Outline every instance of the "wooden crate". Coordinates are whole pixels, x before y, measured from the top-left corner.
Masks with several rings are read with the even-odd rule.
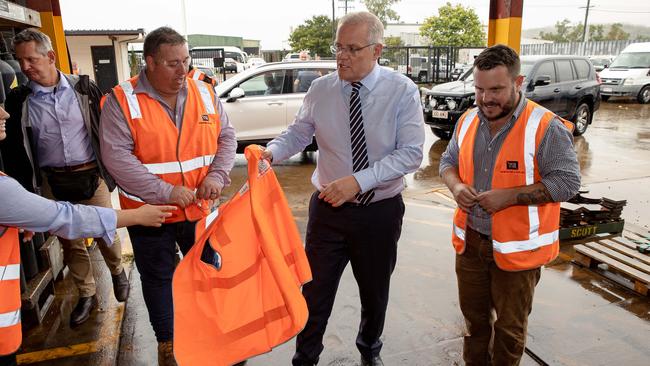
[[[650,292],[650,255],[639,253],[636,249],[636,243],[624,237],[612,237],[574,246],[576,253],[574,261],[584,266],[598,271],[615,273],[626,279],[629,283],[631,288],[638,293],[647,296]]]

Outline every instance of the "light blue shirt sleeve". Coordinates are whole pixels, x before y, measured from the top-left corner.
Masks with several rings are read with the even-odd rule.
[[[306,95],[293,123],[280,135],[267,144],[267,148],[272,152],[273,162],[280,162],[304,150],[312,141],[315,130],[315,126],[312,111],[312,106],[314,102],[314,89],[310,88]]]
[[[35,232],[47,232],[66,239],[89,238],[102,238],[105,243],[112,244],[116,233],[117,215],[113,209],[93,206],[75,205],[68,202],[59,202],[47,199],[27,191],[14,179],[4,176],[0,176],[0,196],[2,200],[0,207],[0,225],[15,227]]]
[[[414,171],[418,168],[423,158],[424,128],[424,121],[419,92],[414,84],[408,92],[403,94],[400,99],[396,119],[397,131],[394,151],[388,155],[377,161],[368,168],[352,174],[359,184],[362,193],[374,188],[382,184],[401,177]]]

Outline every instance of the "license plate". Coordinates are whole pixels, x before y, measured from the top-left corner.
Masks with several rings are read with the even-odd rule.
[[[612,88],[605,87],[607,88],[603,88],[602,91],[603,92],[607,93],[611,93],[612,92]]]
[[[445,119],[448,118],[448,111],[443,111],[433,110],[432,113],[432,117],[435,118],[441,118]]]

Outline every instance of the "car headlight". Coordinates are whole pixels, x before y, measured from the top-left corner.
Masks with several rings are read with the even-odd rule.
[[[431,108],[435,108],[437,105],[437,100],[435,98],[431,97],[429,101],[429,105]]]
[[[422,94],[421,97],[421,102],[422,106],[426,106],[427,100],[427,96],[424,94]]]
[[[632,78],[628,78],[624,81],[623,85],[634,85],[635,80]]]
[[[447,106],[448,106],[450,110],[452,110],[456,109],[457,105],[456,101],[452,99],[449,99],[445,102],[447,102]]]

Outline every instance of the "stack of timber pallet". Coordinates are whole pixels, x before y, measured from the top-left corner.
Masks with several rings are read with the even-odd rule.
[[[650,292],[650,255],[642,252],[638,249],[640,245],[647,245],[650,241],[650,236],[626,231],[623,237],[603,237],[587,243],[573,246],[576,252],[574,262],[594,270],[646,297]]]

